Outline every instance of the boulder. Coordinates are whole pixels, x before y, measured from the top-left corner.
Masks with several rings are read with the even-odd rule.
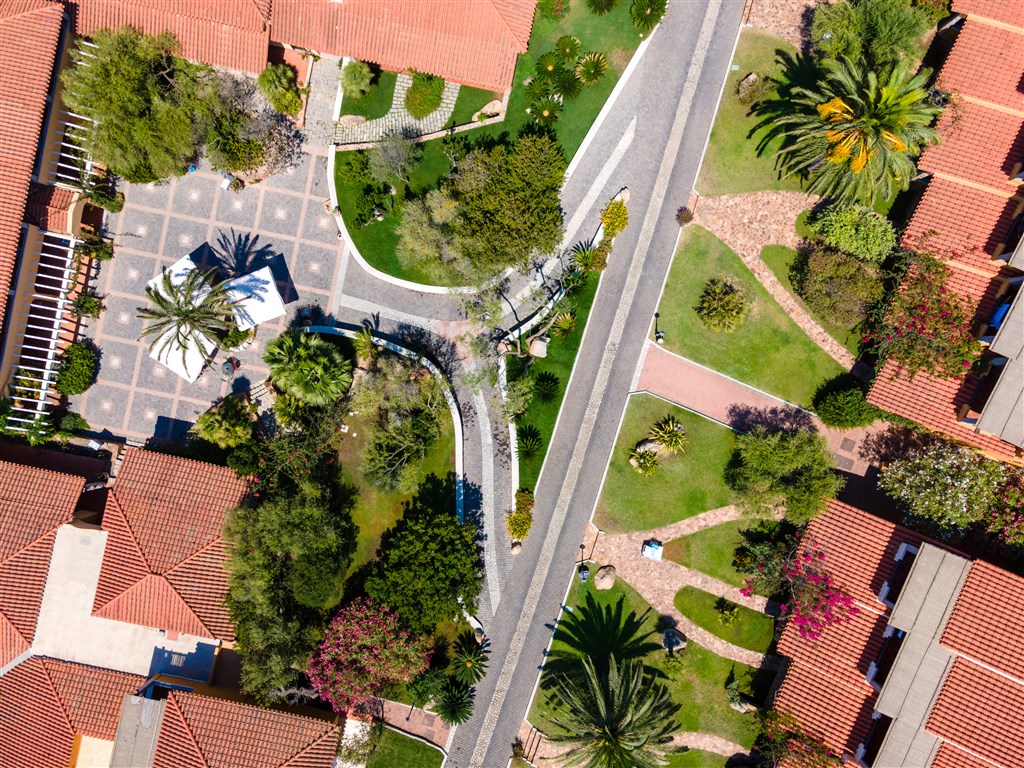
[[[344,127],[354,127],[366,122],[366,117],[359,115],[342,115],[337,122],[338,125]]]
[[[742,79],[737,86],[737,95],[742,104],[747,102],[745,100],[758,85],[761,76],[756,72],[751,72]]]
[[[486,116],[491,117],[499,115],[501,113],[502,105],[502,100],[492,100],[485,105],[480,111],[480,113]]]
[[[547,353],[547,348],[550,338],[546,336],[540,336],[530,341],[529,350],[530,355],[536,358],[545,358]]]
[[[606,590],[611,589],[616,580],[616,571],[613,565],[607,565],[600,568],[597,572],[594,579],[594,585],[597,590]]]
[[[522,549],[522,543],[518,541],[512,542],[511,547],[511,552],[513,555],[517,555],[521,553]]]

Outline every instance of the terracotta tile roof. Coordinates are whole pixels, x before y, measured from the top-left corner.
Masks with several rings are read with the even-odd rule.
[[[969,753],[947,742],[942,742],[929,768],[994,768],[992,763],[977,756]]]
[[[532,25],[535,0],[434,0],[428,3],[417,0],[347,0],[343,4],[326,0],[272,0],[271,36],[273,40],[325,53],[349,56],[373,62],[388,70],[415,69],[439,75],[449,80],[482,88],[503,91],[511,86],[517,55],[526,51]]]
[[[982,17],[1020,28],[1024,28],[1024,5],[1011,0],[954,0],[951,7],[954,12],[972,16]]]
[[[213,639],[234,640],[234,633],[223,602],[228,588],[221,531],[226,512],[240,503],[245,494],[245,484],[226,468],[137,449],[129,449],[108,496],[102,526],[109,534],[94,605],[94,615]]]
[[[944,89],[979,99],[1000,106],[1021,111],[1024,107],[1024,92],[1021,88],[1021,76],[1024,71],[1024,29],[1016,31],[967,19],[958,35],[953,50],[942,69],[938,83]],[[1000,62],[999,66],[993,68],[992,61]]]
[[[270,34],[266,22],[266,3],[249,0],[66,0],[78,35],[89,36],[101,29],[114,29],[127,25],[147,34],[156,35],[164,31],[173,33],[180,46],[180,55],[187,59],[242,72],[259,73],[266,67]]]
[[[1024,580],[986,562],[975,560],[940,641],[946,647],[1008,675],[1024,680],[1024,655],[1020,652],[1024,630]]]
[[[46,106],[46,99],[61,31],[63,8],[60,4],[46,0],[6,0],[0,7],[0,327],[3,322],[11,283],[14,275],[23,218]]]
[[[1018,188],[1012,181],[1012,172],[1024,158],[1024,117],[1000,111],[962,99],[956,109],[947,109],[939,119],[936,128],[943,137],[942,143],[926,148],[917,164],[921,170],[949,176],[1009,194]]]
[[[982,757],[1004,768],[1019,766],[1024,755],[1024,686],[1020,681],[1011,679],[959,657],[945,679],[925,726],[927,731],[966,750]]]
[[[55,531],[61,525],[70,521],[84,486],[84,478],[0,461],[0,559],[0,666],[6,665],[29,648],[33,639],[47,576]]]
[[[34,656],[0,678],[0,765],[40,768],[66,768],[70,765],[76,734],[113,741],[124,694],[133,692],[145,682],[141,677]]]
[[[168,696],[152,768],[230,768],[235,765],[250,768],[328,768],[332,767],[341,732],[339,728],[330,722],[199,695],[172,691]]]
[[[25,220],[43,230],[69,234],[68,227],[68,211],[78,195],[75,191],[59,187],[34,183],[30,190],[25,215]]]

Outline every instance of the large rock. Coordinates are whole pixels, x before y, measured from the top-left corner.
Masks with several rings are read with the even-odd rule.
[[[744,100],[750,98],[759,86],[761,76],[756,72],[751,72],[739,81],[737,88],[737,94],[742,104],[747,102]]]
[[[612,588],[616,580],[616,571],[613,565],[607,565],[600,568],[597,572],[594,579],[594,585],[597,590],[607,590]]]
[[[502,100],[492,100],[485,105],[480,111],[480,113],[486,116],[491,117],[499,115],[501,113],[502,105]]]
[[[366,122],[366,117],[359,115],[342,115],[337,122],[338,125],[344,127],[354,127]]]
[[[521,553],[522,549],[522,543],[517,541],[516,542],[512,542],[511,547],[511,552],[513,555],[517,555]]]

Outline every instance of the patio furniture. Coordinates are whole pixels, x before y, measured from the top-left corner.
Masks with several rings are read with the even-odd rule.
[[[661,542],[656,540],[650,540],[643,543],[641,554],[647,558],[656,561],[662,561],[663,547]]]

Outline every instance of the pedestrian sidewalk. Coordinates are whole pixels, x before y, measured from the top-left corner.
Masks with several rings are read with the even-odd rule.
[[[452,727],[442,722],[437,715],[426,710],[387,700],[382,700],[382,718],[387,724],[395,729],[421,738],[445,750]]]

